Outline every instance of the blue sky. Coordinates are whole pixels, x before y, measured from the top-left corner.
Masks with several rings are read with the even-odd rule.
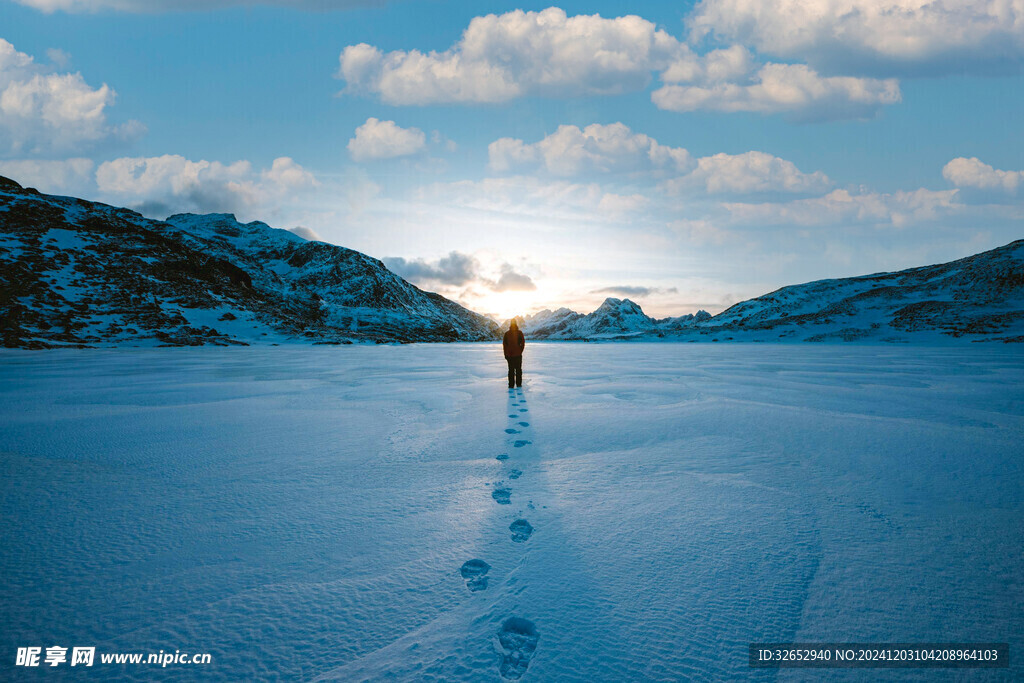
[[[505,315],[564,305],[588,312],[606,296],[630,296],[655,316],[719,309],[786,284],[920,265],[961,257],[1022,237],[1024,75],[1024,7],[992,0],[851,0],[840,13],[829,0],[704,0],[700,3],[566,3],[277,1],[219,0],[191,4],[164,0],[0,0],[0,172],[47,192],[72,194],[133,207],[158,218],[180,211],[228,211],[370,253],[413,281],[483,312]]]

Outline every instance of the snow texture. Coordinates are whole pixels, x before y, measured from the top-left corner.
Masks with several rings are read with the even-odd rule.
[[[311,241],[256,221],[242,225],[231,214],[179,214],[154,222],[135,212],[75,198],[44,195],[0,176],[0,345],[12,348],[285,344],[339,344],[431,341],[487,341],[497,337],[497,323],[435,293],[420,290],[365,254],[323,242]],[[565,308],[541,311],[520,321],[529,339],[569,340],[770,341],[921,343],[1024,342],[1024,244],[1023,240],[952,262],[887,273],[793,285],[735,305],[715,317],[704,311],[661,320],[648,317],[634,301],[609,298],[587,316]]]
[[[567,309],[545,310],[518,320],[527,338],[555,340],[594,340],[747,341],[861,342],[946,344],[981,341],[1024,342],[1024,239],[1003,246],[948,263],[877,274],[792,285],[737,304],[714,317],[705,312],[658,320],[645,315],[640,306],[632,301],[608,298],[591,314],[583,315]]]
[[[1023,525],[1024,360],[1013,344],[942,347],[537,343],[527,347],[524,389],[506,390],[500,346],[476,344],[394,346],[0,351],[0,445],[2,673],[9,680],[16,646],[93,645],[105,652],[212,652],[210,667],[93,668],[90,679],[196,680],[603,681],[650,680],[925,680],[962,678],[926,670],[768,671],[747,668],[747,644],[753,641],[1009,641],[1012,653],[1024,648]],[[985,672],[984,680],[1020,680],[1024,664],[1014,656],[1011,670]],[[509,490],[510,504],[495,504],[492,491]]]
[[[258,221],[242,224],[229,214],[179,214],[162,221],[150,220],[133,211],[68,197],[44,195],[0,176],[0,275],[0,345],[8,347],[234,345],[296,343],[366,343],[494,339],[497,324],[437,294],[420,290],[365,254],[323,242],[308,240]]]

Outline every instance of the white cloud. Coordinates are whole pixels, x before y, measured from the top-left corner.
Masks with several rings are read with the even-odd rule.
[[[845,76],[824,77],[805,65],[767,63],[745,79],[733,71],[727,72],[729,78],[738,78],[739,82],[705,78],[707,70],[695,70],[693,75],[702,80],[695,84],[669,84],[653,92],[652,100],[659,109],[682,112],[705,110],[729,112],[753,112],[765,114],[785,113],[798,120],[826,120],[848,118],[866,118],[874,115],[881,106],[901,102],[899,83],[894,79],[876,79]],[[678,63],[667,72],[667,78],[679,79],[688,72]]]
[[[511,264],[506,263],[502,265],[500,275],[496,281],[485,281],[485,284],[493,291],[498,292],[521,291],[533,291],[537,289],[536,285],[528,275],[516,272]]]
[[[489,166],[492,171],[502,173],[511,171],[517,167],[532,166],[541,161],[540,152],[536,144],[527,144],[522,139],[508,138],[501,138],[488,145]]]
[[[695,38],[711,33],[722,39],[753,46],[761,53],[802,60],[833,70],[868,69],[877,73],[940,72],[989,65],[1019,65],[1024,54],[1024,4],[1019,0],[702,0],[687,21]]]
[[[534,143],[512,138],[501,138],[489,145],[490,169],[497,172],[543,171],[539,176],[520,175],[488,178],[481,181],[434,185],[434,191],[441,187],[454,203],[492,210],[516,212],[571,209],[610,220],[643,209],[655,213],[665,208],[662,201],[652,202],[652,197],[642,192],[644,183],[653,188],[652,180],[661,179],[658,189],[669,195],[754,195],[770,193],[819,194],[832,188],[832,181],[821,171],[803,172],[792,162],[764,152],[754,151],[733,155],[721,153],[694,160],[686,149],[668,147],[641,133],[634,132],[622,123],[594,124],[581,128],[570,125],[562,125],[553,133]],[[618,182],[571,182],[569,178],[581,179],[618,173]],[[560,176],[568,180],[551,180],[551,176]],[[524,208],[512,209],[517,202]]]
[[[205,161],[192,161],[178,155],[164,155],[159,157],[126,157],[104,162],[96,170],[96,181],[100,192],[106,196],[134,207],[148,215],[163,217],[174,212],[253,212],[294,193],[317,185],[314,176],[288,157],[276,158],[270,168],[256,173],[249,161],[240,161],[230,164]]]
[[[969,159],[961,157],[952,160],[945,165],[942,172],[944,178],[957,187],[987,190],[1001,190],[1011,194],[1016,192],[1018,187],[1024,183],[1024,171],[1008,171],[996,169],[974,157]]]
[[[611,193],[606,193],[600,200],[597,208],[601,212],[613,215],[621,215],[637,211],[647,206],[650,201],[648,197],[640,194],[623,195]]]
[[[137,13],[146,13],[166,11],[205,10],[230,7],[262,5],[290,7],[302,9],[320,10],[343,9],[381,4],[381,0],[14,0],[20,4],[40,10],[47,13],[58,11],[86,13],[104,11],[117,11]]]
[[[608,19],[595,15],[567,16],[564,10],[554,7],[540,12],[517,11],[473,18],[459,41],[444,52],[397,51],[387,52],[365,43],[346,47],[340,55],[338,76],[347,82],[347,92],[376,93],[386,104],[405,105],[458,102],[497,103],[525,96],[563,97],[618,94],[643,89],[657,72],[666,85],[651,96],[659,108],[676,111],[748,111],[768,114],[785,113],[806,119],[862,118],[874,114],[880,106],[900,101],[898,82],[849,76],[826,77],[802,64],[760,64],[746,47],[735,45],[699,56],[687,45],[638,15]],[[517,150],[509,141],[506,156],[514,160]]]
[[[372,117],[355,130],[355,135],[349,142],[347,147],[352,158],[357,161],[362,161],[393,158],[417,154],[426,148],[426,135],[417,128],[402,128],[393,121],[382,121]]]
[[[475,257],[453,250],[446,256],[434,261],[423,259],[407,259],[400,257],[387,257],[381,260],[388,269],[406,279],[417,284],[464,286],[478,279],[479,263]]]
[[[957,190],[933,191],[922,188],[914,191],[900,191],[892,193],[872,193],[851,194],[848,190],[835,190],[821,197],[778,203],[723,203],[736,223],[752,225],[778,225],[819,226],[859,224],[900,227],[935,219],[962,209],[963,205],[956,201]]]
[[[643,133],[635,133],[622,123],[607,124],[591,124],[582,129],[572,125],[562,125],[553,133],[535,143],[529,144],[519,139],[501,138],[488,146],[490,168],[494,171],[505,172],[521,167],[541,165],[550,173],[561,176],[573,176],[585,173],[634,172],[664,169],[675,172],[684,170],[690,166],[690,156],[686,149],[666,147]]]
[[[529,276],[518,272],[508,263],[502,263],[498,270],[496,279],[486,276],[478,259],[473,255],[452,251],[448,255],[433,261],[421,258],[415,259],[407,259],[400,257],[388,257],[381,260],[389,270],[418,285],[437,288],[464,287],[482,287],[496,292],[515,291],[532,291],[537,287]]]
[[[684,193],[688,191],[698,191],[713,194],[746,194],[768,192],[813,193],[822,192],[832,185],[829,179],[823,172],[803,173],[790,161],[759,151],[751,151],[742,154],[732,155],[721,153],[699,159],[694,170],[687,175],[664,182],[664,188],[671,193]]]
[[[727,48],[713,50],[702,56],[692,52],[687,48],[681,50],[678,57],[661,73],[661,79],[666,83],[702,82],[722,82],[744,77],[753,71],[756,65],[753,55],[744,46],[734,45]]]
[[[287,230],[308,241],[324,241],[322,237],[317,232],[310,228],[303,226],[296,226]]]
[[[48,68],[36,64],[31,56],[17,51],[11,43],[0,37],[0,150],[12,155],[29,155],[77,152],[111,139],[128,139],[138,136],[145,129],[139,122],[133,121],[117,126],[110,125],[106,118],[106,109],[113,104],[116,94],[107,84],[92,89],[78,73],[53,74]]]
[[[282,190],[296,190],[314,186],[318,184],[313,174],[305,169],[289,157],[280,157],[273,160],[271,168],[261,172],[264,184],[272,188],[278,188]]]
[[[661,70],[674,60],[681,48],[679,41],[640,16],[628,16],[606,19],[596,15],[567,16],[564,10],[554,7],[538,12],[519,10],[473,18],[459,41],[445,52],[396,51],[385,53],[367,43],[346,47],[340,56],[339,76],[345,79],[350,90],[376,93],[388,104],[425,104],[443,102],[502,102],[525,95],[562,96],[615,94],[642,89],[649,83],[652,70]]]
[[[164,155],[159,157],[126,157],[104,162],[97,171],[97,182],[102,191],[120,194],[150,195],[156,192],[166,190],[175,195],[181,195],[205,181],[212,183],[240,182],[251,175],[252,170],[250,162],[240,161],[226,166],[219,162],[191,161],[179,155]]]
[[[92,171],[95,164],[90,160],[83,157],[57,161],[45,160],[0,160],[0,175],[10,177],[25,187],[33,187],[45,193],[62,193],[83,194],[91,188],[93,180]]]

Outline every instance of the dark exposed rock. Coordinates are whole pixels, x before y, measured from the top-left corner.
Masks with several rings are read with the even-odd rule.
[[[13,180],[0,177],[0,343],[7,347],[34,348],[128,344],[177,345],[269,343],[285,340],[317,343],[493,340],[498,325],[440,296],[420,290],[386,269],[380,261],[354,251],[321,242],[308,242],[291,233],[256,222],[243,225],[227,214],[173,216],[164,221],[150,220],[133,211],[68,197],[48,196],[24,189]]]

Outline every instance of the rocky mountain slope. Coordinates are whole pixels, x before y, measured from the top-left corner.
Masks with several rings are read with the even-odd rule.
[[[562,340],[599,339],[622,339],[675,331],[690,327],[696,323],[711,319],[711,315],[704,311],[679,317],[655,319],[646,315],[638,304],[628,299],[607,298],[594,312],[584,315],[563,307],[555,311],[546,310],[516,320],[525,333],[536,339]],[[507,329],[509,324],[507,320],[502,329]]]
[[[3,346],[33,348],[57,346],[242,344],[295,342],[320,343],[483,340],[496,338],[497,324],[436,294],[422,291],[386,269],[380,261],[355,251],[321,242],[313,242],[259,222],[243,224],[226,214],[172,216],[165,221],[151,220],[129,210],[73,198],[44,195],[0,177],[0,336]]]
[[[658,320],[647,316],[635,302],[609,298],[595,312],[585,315],[563,308],[518,319],[525,333],[535,339],[568,340],[594,340],[775,341],[875,341],[882,342],[939,341],[1024,341],[1024,239],[1007,245],[948,263],[850,278],[824,280],[786,287],[737,304],[713,317],[703,311],[693,315]]]
[[[853,340],[906,341],[929,337],[950,339],[1024,341],[1024,239],[1007,245],[948,263],[850,278],[825,280],[785,287],[770,293],[735,305],[700,326],[699,334],[740,339],[793,339],[806,341]]]
[[[6,347],[39,348],[63,346],[240,344],[300,342],[322,343],[492,340],[500,332],[496,323],[440,296],[421,290],[386,269],[381,262],[356,251],[306,239],[260,222],[241,224],[230,214],[178,215],[156,222],[129,210],[68,197],[47,196],[0,177],[0,343]],[[1024,239],[995,249],[948,263],[884,273],[789,286],[736,305],[713,317],[706,312],[664,319],[650,318],[634,301],[610,298],[586,316],[563,307],[521,318],[520,325],[532,340],[800,341],[1024,341]]]

